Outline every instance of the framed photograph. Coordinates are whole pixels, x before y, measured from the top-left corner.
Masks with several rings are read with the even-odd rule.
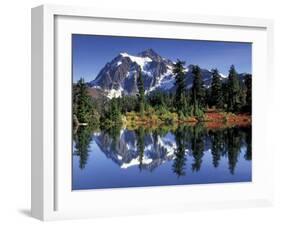
[[[137,12],[128,12],[60,6],[45,5],[32,9],[32,216],[45,220],[182,211],[199,209],[259,206],[270,205],[273,200],[273,185],[271,176],[273,151],[267,147],[267,111],[272,108],[268,100],[272,82],[272,40],[273,24],[271,20],[244,18],[186,15],[169,13]]]

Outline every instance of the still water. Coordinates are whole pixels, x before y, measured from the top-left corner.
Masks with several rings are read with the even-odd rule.
[[[112,129],[94,131],[90,130],[86,127],[80,127],[74,135],[73,147],[72,180],[72,190],[131,187],[174,185],[215,183],[238,182],[244,182],[251,181],[252,175],[251,128],[235,128],[207,129],[201,125],[191,126],[193,127],[184,126],[176,128],[166,128],[150,129],[144,128],[132,129],[110,128]]]

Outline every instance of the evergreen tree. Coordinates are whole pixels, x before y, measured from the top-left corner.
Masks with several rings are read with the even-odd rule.
[[[205,91],[205,107],[213,106],[212,93],[211,95],[212,91],[211,88],[206,88]]]
[[[212,77],[211,90],[211,94],[210,98],[211,100],[211,104],[217,108],[222,108],[223,106],[223,100],[222,85],[222,81],[221,81],[219,73],[217,69],[213,69],[212,72]]]
[[[122,96],[120,103],[120,110],[122,114],[124,114],[128,112],[135,111],[138,109],[138,98],[135,96],[129,95],[126,95]]]
[[[228,101],[228,110],[232,112],[236,112],[240,110],[239,108],[240,106],[240,84],[237,72],[236,71],[234,65],[231,65],[229,72],[228,83],[228,94],[229,92]]]
[[[246,101],[247,89],[244,83],[242,82],[240,82],[239,100],[237,104],[237,110],[244,111],[246,108]]]
[[[252,111],[252,76],[249,74],[248,73],[245,77],[246,94],[246,110],[251,113]]]
[[[192,72],[194,76],[193,80],[192,91],[192,99],[194,115],[201,117],[203,114],[202,108],[204,107],[205,103],[205,89],[203,85],[204,85],[201,74],[201,70],[199,66],[194,66]]]
[[[111,121],[115,124],[120,124],[122,120],[121,118],[121,114],[118,104],[118,100],[115,98],[114,97],[111,101],[110,113],[110,117]]]
[[[173,106],[173,94],[171,93],[166,94],[165,92],[159,91],[154,91],[148,95],[148,104],[153,107],[158,108],[165,108],[165,110],[172,110]]]
[[[141,116],[144,116],[145,102],[145,95],[144,84],[141,72],[139,72],[137,79],[138,94],[139,104],[139,109]]]
[[[176,85],[175,101],[174,99],[176,109],[178,113],[182,113],[185,111],[186,107],[186,102],[185,95],[186,93],[185,88],[185,84],[184,75],[185,77],[184,68],[185,62],[183,61],[177,60],[177,61],[173,66],[173,72],[175,75],[175,87]]]
[[[185,106],[184,104],[185,108],[185,115],[188,116],[192,116],[193,114],[193,108],[191,102],[191,93],[188,89],[186,92],[185,99]]]
[[[229,96],[228,82],[224,82],[223,84],[222,82],[222,87],[223,103],[223,108],[224,110],[228,110]]]
[[[77,83],[73,90],[73,114],[77,116],[78,121],[81,123],[87,123],[92,125],[94,124],[98,124],[99,122],[99,114],[95,108],[94,109],[94,104],[92,99],[87,90],[87,86],[83,79],[81,78]]]

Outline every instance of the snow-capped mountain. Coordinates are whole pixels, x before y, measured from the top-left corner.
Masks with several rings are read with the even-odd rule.
[[[138,92],[137,83],[137,75],[141,72],[143,77],[145,92],[148,93],[156,90],[167,91],[175,91],[175,77],[172,72],[173,63],[171,60],[163,58],[152,49],[148,49],[134,56],[127,53],[121,53],[103,67],[95,79],[89,83],[90,89],[101,91],[109,98],[115,97],[119,97],[123,95],[134,95]],[[185,75],[186,87],[189,88],[192,86],[193,78],[192,69],[193,65],[188,65],[185,70],[186,74]],[[206,87],[210,86],[212,79],[212,74],[210,70],[205,69],[201,69],[202,77]],[[221,74],[221,79],[224,80],[227,76]]]
[[[141,71],[143,78],[145,91],[150,91],[154,87],[158,85],[159,81],[163,80],[164,77],[171,76],[172,72],[172,62],[163,58],[151,49],[149,49],[140,53],[136,56],[130,55],[127,53],[121,53],[110,62],[105,65],[101,70],[95,80],[94,80],[89,83],[90,87],[101,89],[106,92],[108,97],[121,96],[121,94],[128,95],[134,95],[137,91],[137,76]]]

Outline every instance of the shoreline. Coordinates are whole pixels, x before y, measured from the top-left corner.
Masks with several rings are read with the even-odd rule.
[[[194,127],[200,125],[204,127],[208,130],[216,130],[229,128],[236,127],[250,127],[252,124],[252,116],[246,113],[242,114],[238,114],[222,112],[206,112],[201,118],[195,117],[187,117],[180,119],[176,113],[170,113],[173,118],[163,118],[167,120],[162,120],[160,115],[154,114],[149,115],[147,112],[142,118],[139,113],[133,112],[128,112],[127,114],[122,116],[122,123],[114,125],[104,126],[104,128],[113,128],[117,126],[121,128],[127,128],[130,130],[134,130],[142,127],[146,129],[169,128],[175,129],[180,126],[187,126]],[[80,124],[73,127],[76,132],[80,126],[87,127],[89,126]],[[98,124],[94,127],[101,129],[102,125]]]
[[[127,127],[137,127],[141,126],[146,127],[169,126],[178,126],[180,125],[195,126],[199,124],[203,124],[206,128],[215,129],[231,127],[236,126],[242,127],[246,127],[251,126],[252,120],[252,116],[249,114],[238,114],[222,112],[207,112],[201,118],[195,117],[188,117],[180,119],[178,117],[172,118],[174,119],[162,120],[159,116],[154,114],[150,116],[146,116],[142,117],[139,115],[134,115],[134,117],[125,115],[123,119],[123,124]]]

